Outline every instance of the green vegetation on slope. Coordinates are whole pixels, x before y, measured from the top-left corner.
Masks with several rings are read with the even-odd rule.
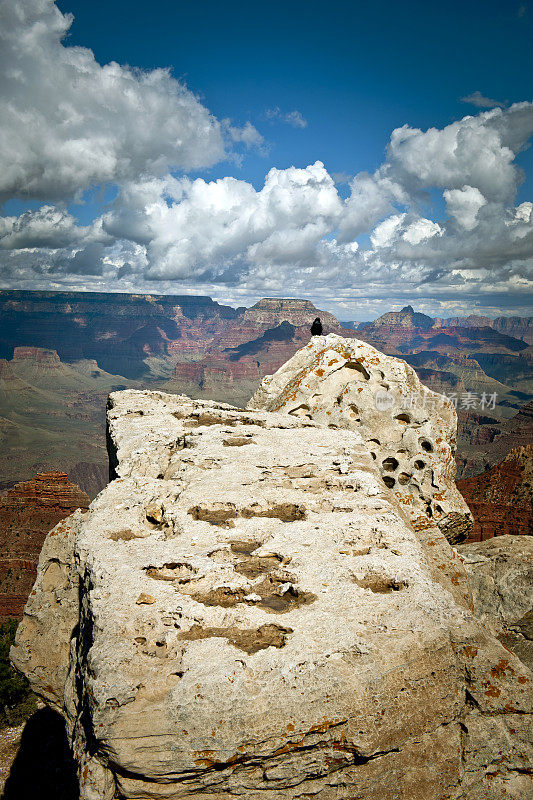
[[[10,648],[14,641],[18,623],[16,619],[10,619],[0,624],[0,727],[17,725],[32,715],[37,709],[36,698],[29,688],[29,684],[25,677],[16,672],[10,664],[9,655]]]

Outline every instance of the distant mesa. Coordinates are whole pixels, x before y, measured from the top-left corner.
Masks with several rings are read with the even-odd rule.
[[[434,326],[434,319],[420,312],[415,312],[412,306],[408,305],[403,308],[398,312],[389,312],[383,315],[371,323],[367,323],[364,327],[365,330],[373,330],[379,328],[400,326],[406,328],[415,328],[428,329]]]
[[[38,473],[33,479],[19,483],[7,490],[0,500],[0,619],[11,617],[21,618],[23,609],[34,582],[39,555],[46,535],[55,525],[78,509],[86,510],[90,503],[89,497],[76,485],[72,483],[64,472]]]
[[[61,363],[59,356],[56,350],[37,347],[19,346],[14,348],[13,355],[13,361],[19,361],[30,360],[39,364],[54,367],[59,367]]]
[[[245,322],[251,322],[261,325],[278,326],[284,322],[290,323],[296,327],[310,326],[316,316],[320,316],[324,327],[329,328],[328,332],[338,332],[341,327],[340,323],[333,314],[317,309],[311,301],[296,299],[263,298],[250,308],[245,311],[243,316]]]
[[[459,412],[458,436],[461,441],[461,453],[458,459],[458,474],[460,478],[478,477],[482,479],[487,470],[505,460],[508,455],[514,449],[533,445],[533,400],[520,407],[519,412],[504,420],[492,418],[492,412],[481,414],[474,412]]]

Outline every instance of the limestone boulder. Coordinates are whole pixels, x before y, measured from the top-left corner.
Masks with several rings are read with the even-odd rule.
[[[475,614],[483,623],[496,636],[531,668],[533,664],[533,537],[520,535],[503,535],[481,542],[463,544],[457,548],[466,570],[472,593]]]
[[[84,513],[80,510],[58,523],[47,535],[39,558],[36,581],[24,609],[23,619],[18,628],[15,647],[17,668],[26,675],[33,690],[58,711],[63,712],[65,688],[70,661],[70,647],[79,618],[79,574],[74,561],[76,535],[84,519]]]
[[[444,569],[439,577],[395,494],[386,486],[359,430],[339,430],[295,415],[245,410],[159,393],[125,391],[111,395],[108,412],[109,445],[116,477],[56,545],[58,533],[51,532],[11,657],[16,666],[31,677],[33,689],[62,710],[80,769],[81,800],[122,798],[224,800],[338,800],[358,797],[373,800],[525,800],[532,752],[526,729],[531,702],[531,672],[495,640],[454,596],[455,585]]]
[[[400,359],[384,355],[365,342],[330,334],[324,337],[314,337],[273,375],[265,377],[249,404],[249,408],[283,412],[346,430],[357,430],[367,445],[385,484],[391,489],[413,523],[423,529],[429,521],[437,525],[451,543],[458,543],[466,539],[473,523],[470,510],[454,484],[457,416],[451,400],[426,388],[420,381],[413,368]]]

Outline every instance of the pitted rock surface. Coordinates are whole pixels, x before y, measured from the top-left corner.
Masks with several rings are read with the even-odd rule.
[[[366,443],[386,485],[391,488],[415,525],[424,526],[428,520],[437,524],[452,544],[465,540],[473,524],[472,515],[454,483],[457,417],[451,400],[428,389],[421,383],[413,368],[400,359],[384,355],[365,342],[330,334],[324,337],[314,337],[273,375],[265,377],[260,387],[250,401],[248,408],[282,411],[296,417],[303,417],[348,430],[357,430]]]
[[[220,800],[337,800],[360,797],[375,800],[500,800],[504,796],[526,800],[532,752],[526,736],[532,674],[455,601],[451,569],[436,570],[393,492],[386,486],[359,431],[332,429],[313,421],[284,414],[242,410],[161,393],[125,391],[111,395],[108,413],[109,443],[115,478],[62,538],[52,530],[11,656],[36,691],[63,710],[80,770],[81,800],[128,798]],[[38,650],[44,624],[51,630],[61,622],[61,641]],[[57,589],[49,570],[57,547]]]

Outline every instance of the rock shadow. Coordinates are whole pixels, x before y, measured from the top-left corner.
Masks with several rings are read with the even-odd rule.
[[[39,798],[39,800],[79,800],[79,786],[76,774],[76,766],[70,750],[66,734],[64,721],[60,714],[47,707],[33,714],[26,723],[22,735],[18,752],[14,760],[0,800],[26,800],[30,798]]]

